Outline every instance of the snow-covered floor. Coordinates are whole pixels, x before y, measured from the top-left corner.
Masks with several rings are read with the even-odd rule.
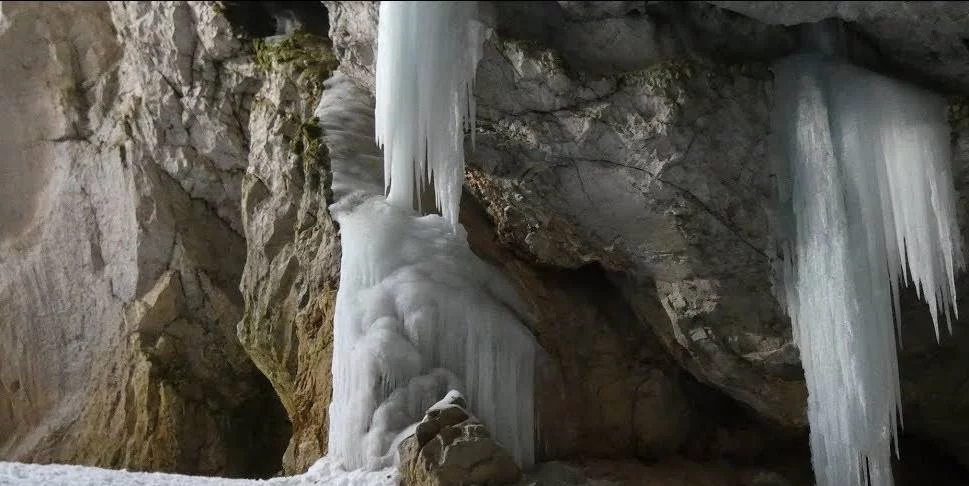
[[[348,472],[324,458],[319,461],[306,473],[302,475],[261,480],[235,479],[155,473],[132,472],[80,466],[60,465],[43,465],[0,462],[0,486],[218,486],[304,486],[315,485],[338,486],[397,486],[397,475],[395,469],[388,469],[370,472],[354,471]]]

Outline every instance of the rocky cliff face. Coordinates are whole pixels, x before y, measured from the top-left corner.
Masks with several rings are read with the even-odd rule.
[[[0,53],[9,61],[0,73],[3,112],[0,163],[0,409],[0,458],[228,475],[261,475],[302,471],[326,451],[333,308],[339,274],[340,233],[326,209],[332,198],[326,131],[341,128],[373,135],[366,119],[328,126],[312,116],[325,79],[336,66],[361,86],[357,103],[372,103],[377,5],[370,2],[279,3],[201,2],[64,3],[54,7],[6,1],[0,23]],[[962,231],[969,231],[969,106],[966,101],[965,9],[953,3],[888,9],[871,2],[810,2],[808,6],[738,2],[497,2],[486,6],[496,34],[487,40],[475,87],[479,111],[477,145],[470,153],[461,218],[475,251],[501,268],[517,286],[535,318],[532,329],[546,353],[537,378],[541,460],[595,458],[658,461],[678,471],[673,456],[734,461],[710,466],[711,475],[750,485],[781,472],[797,485],[807,452],[783,448],[804,441],[804,384],[788,321],[771,292],[771,179],[768,148],[772,83],[769,61],[798,49],[803,35],[797,24],[836,17],[847,21],[855,61],[952,95],[951,118]],[[908,442],[969,466],[967,334],[960,332],[936,345],[923,307],[907,294],[902,375]],[[959,281],[962,306],[969,305],[969,281]],[[941,459],[956,478],[967,472]],[[598,462],[586,468],[609,476]]]
[[[302,472],[327,451],[327,409],[331,392],[332,322],[341,256],[338,231],[326,208],[331,201],[329,161],[320,123],[313,114],[321,92],[322,82],[336,66],[327,38],[303,33],[258,48],[267,81],[256,95],[251,121],[250,164],[242,185],[242,209],[248,253],[241,286],[246,305],[238,336],[253,360],[271,381],[293,424],[293,434],[282,463],[287,473]]]
[[[248,161],[248,108],[259,84],[248,56],[230,31],[228,22],[207,4],[140,4],[70,3],[57,6],[15,2],[3,6],[6,25],[0,44],[6,63],[3,105],[18,117],[6,117],[3,164],[5,209],[0,246],[0,352],[5,357],[0,372],[0,450],[5,459],[86,463],[128,468],[236,475],[266,475],[278,470],[278,458],[287,437],[286,420],[268,383],[247,357],[234,332],[244,305],[238,288],[247,249],[242,231],[240,182]]]

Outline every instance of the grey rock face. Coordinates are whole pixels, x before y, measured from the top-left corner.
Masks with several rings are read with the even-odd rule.
[[[552,425],[572,421],[568,427],[543,427],[548,457],[583,453],[604,456],[662,453],[680,448],[695,413],[683,405],[682,390],[649,328],[663,329],[665,342],[684,363],[696,363],[690,352],[702,357],[706,366],[716,359],[734,367],[710,378],[697,366],[697,373],[785,423],[800,423],[804,384],[795,375],[790,386],[779,376],[761,373],[761,352],[784,365],[784,339],[760,339],[775,322],[789,332],[768,292],[769,266],[763,254],[769,235],[763,206],[770,192],[768,175],[759,168],[765,161],[768,101],[764,73],[709,69],[688,63],[666,63],[649,70],[604,77],[572,75],[554,53],[530,43],[493,39],[486,44],[476,83],[479,113],[477,149],[469,155],[468,189],[480,200],[497,226],[496,240],[525,258],[520,261],[488,240],[487,231],[463,216],[476,251],[504,267],[538,315],[535,332],[554,360],[543,387],[538,413]],[[620,303],[576,282],[574,286],[529,267],[529,262],[575,269],[591,263],[643,276],[650,313],[639,322]],[[333,4],[332,35],[338,54],[349,30],[342,25],[373,26],[372,12],[352,3]],[[711,314],[726,316],[724,326],[751,330],[749,338],[734,349],[699,340],[695,328],[711,328]],[[370,66],[347,66],[354,59],[344,56],[343,62],[365,87]],[[695,336],[683,346],[672,336],[671,314],[683,335]],[[349,46],[373,46],[373,27],[366,37],[353,37]],[[362,21],[350,22],[351,12],[366,12]],[[660,298],[652,279],[664,281]],[[672,302],[667,313],[660,304],[661,298]],[[752,303],[760,314],[749,319]]]
[[[785,367],[797,367],[796,354],[790,353],[784,336],[787,326],[769,292],[770,272],[766,255],[770,234],[765,217],[771,188],[766,164],[769,94],[768,73],[693,63],[663,63],[646,70],[599,78],[568,75],[550,51],[530,50],[518,42],[496,41],[488,45],[478,74],[479,144],[470,159],[480,170],[468,185],[487,205],[503,241],[526,251],[542,263],[574,268],[591,262],[646,282],[623,285],[633,306],[677,356],[684,350],[698,374],[764,413],[785,423],[803,423],[799,410],[803,394],[797,375],[788,376]],[[644,311],[645,303],[658,301],[666,312]],[[778,364],[773,371],[765,362]]]
[[[48,5],[20,3],[4,5],[6,28],[0,36],[0,48],[11,61],[2,74],[7,89],[0,103],[24,116],[6,120],[16,137],[5,138],[2,197],[18,203],[5,215],[0,253],[0,352],[5,358],[0,373],[0,453],[5,459],[68,462],[130,468],[233,475],[270,474],[279,466],[263,459],[281,452],[280,430],[285,435],[285,421],[265,380],[251,364],[234,335],[243,305],[237,287],[245,254],[239,207],[241,175],[246,163],[245,106],[257,82],[226,21],[205,4],[91,3]]]
[[[299,34],[267,42],[261,49],[265,82],[256,94],[249,120],[249,166],[242,185],[242,213],[247,251],[241,285],[246,308],[238,329],[239,339],[261,371],[270,379],[293,424],[292,436],[283,460],[284,471],[291,473],[302,472],[326,452],[327,412],[331,390],[330,369],[333,315],[341,255],[337,229],[328,212],[331,178],[327,149],[322,142],[323,128],[313,114],[319,99],[321,82],[335,66],[327,39],[308,34]]]
[[[1,71],[0,109],[20,115],[0,121],[0,387],[0,458],[229,475],[270,474],[288,438],[283,469],[299,473],[326,450],[333,312],[340,254],[338,229],[326,209],[332,201],[329,151],[349,150],[325,138],[341,130],[361,143],[373,135],[367,120],[313,120],[321,81],[335,64],[362,87],[353,103],[372,104],[378,4],[370,2],[327,2],[332,52],[325,39],[295,35],[304,18],[271,29],[286,35],[248,45],[236,37],[226,15],[210,3],[65,3],[54,6],[7,2],[0,23],[0,54],[9,61]],[[772,76],[763,63],[795,50],[801,41],[792,24],[839,17],[886,56],[883,68],[929,84],[967,92],[966,8],[959,3],[794,2],[562,2],[498,2],[485,7],[498,35],[488,40],[477,77],[478,143],[469,160],[463,218],[474,251],[503,268],[535,315],[533,331],[548,355],[537,379],[542,456],[663,458],[682,451],[756,458],[764,438],[748,441],[721,421],[722,406],[689,375],[789,428],[803,427],[805,391],[788,322],[770,292],[770,176],[767,155]],[[902,372],[907,430],[969,464],[966,333],[935,343],[924,306],[905,294]],[[969,231],[969,110],[964,99],[952,99],[953,142],[963,232]],[[631,479],[654,473],[660,480],[694,469],[700,482],[729,477],[726,467],[701,468],[629,465]],[[481,445],[489,439],[478,428],[451,426],[455,441]],[[969,301],[969,284],[958,282],[963,308]],[[621,480],[624,467],[611,463],[609,471]],[[380,154],[354,149],[371,162]]]
[[[341,71],[372,93],[375,88],[376,34],[378,15],[378,2],[353,1],[351,2],[324,2],[330,14],[330,29],[329,36],[333,43],[334,53],[339,61]]]

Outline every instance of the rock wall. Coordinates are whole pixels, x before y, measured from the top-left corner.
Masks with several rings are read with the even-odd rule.
[[[292,436],[282,462],[286,473],[301,473],[326,452],[328,407],[331,393],[332,324],[341,255],[337,229],[326,208],[331,199],[328,151],[322,140],[322,128],[314,114],[324,80],[336,66],[327,38],[300,34],[260,46],[258,54],[268,78],[256,96],[250,124],[250,165],[243,182],[242,212],[247,244],[247,256],[241,284],[246,306],[238,331],[240,340],[251,357],[272,383],[293,424]]]
[[[2,7],[7,25],[0,39],[6,62],[2,105],[21,116],[6,119],[3,171],[5,210],[0,256],[0,337],[0,454],[4,459],[91,464],[139,469],[246,476],[275,474],[288,433],[286,419],[268,383],[248,359],[234,334],[244,306],[238,287],[246,254],[240,208],[240,183],[247,164],[248,106],[259,84],[251,60],[212,5],[200,3],[67,3],[56,5],[9,2]]]

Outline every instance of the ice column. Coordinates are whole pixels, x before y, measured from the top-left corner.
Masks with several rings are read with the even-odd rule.
[[[891,442],[896,442],[901,413],[896,346],[899,285],[903,281],[914,283],[930,308],[937,335],[941,314],[948,322],[955,307],[954,271],[963,265],[956,222],[949,149],[949,133],[943,100],[934,94],[871,72],[814,55],[800,55],[777,62],[774,125],[781,212],[782,296],[791,317],[809,391],[808,409],[813,463],[818,485],[891,484]]]
[[[368,98],[339,72],[327,83],[318,112],[330,154],[335,202],[330,208],[340,226],[343,253],[334,322],[333,394],[330,406],[329,453],[347,468],[379,468],[392,464],[399,441],[410,434],[427,409],[454,388],[467,398],[470,411],[485,423],[498,441],[526,468],[534,463],[534,375],[537,343],[523,322],[529,312],[502,273],[473,254],[457,217],[464,175],[463,140],[474,119],[471,84],[480,52],[484,29],[474,20],[475,2],[382,2],[380,8],[375,116],[360,101]],[[415,213],[414,204],[427,181],[432,181],[441,215]],[[368,147],[360,134],[369,128],[383,146],[383,185],[379,181],[379,160],[371,137]]]

